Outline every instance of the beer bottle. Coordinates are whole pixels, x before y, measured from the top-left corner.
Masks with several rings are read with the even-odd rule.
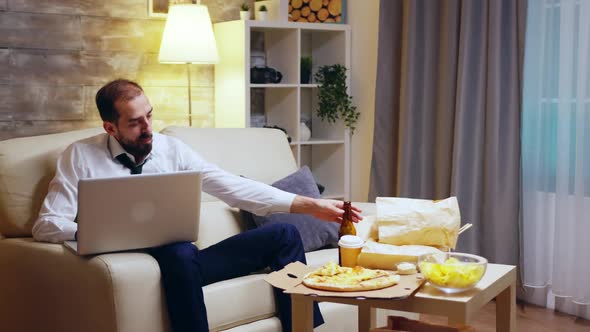
[[[351,201],[344,201],[344,212],[342,218],[341,224],[339,230],[339,239],[346,235],[356,235],[356,229],[352,221],[351,205]],[[341,265],[342,262],[341,257],[341,249],[339,246],[339,264]]]
[[[344,212],[339,230],[339,238],[340,238],[344,235],[357,235],[356,230],[354,225],[352,221],[351,205],[351,201],[345,201],[344,204]]]

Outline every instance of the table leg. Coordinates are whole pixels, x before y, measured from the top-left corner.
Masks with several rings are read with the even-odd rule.
[[[293,294],[291,295],[292,309],[292,331],[313,332],[313,298],[308,297],[301,295]]]
[[[371,328],[376,326],[376,309],[364,304],[358,304],[358,332],[368,332]]]
[[[516,285],[513,283],[496,297],[496,331],[509,332],[516,332]]]

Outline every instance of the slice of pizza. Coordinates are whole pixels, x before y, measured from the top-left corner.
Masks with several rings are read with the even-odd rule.
[[[319,276],[331,276],[339,274],[345,272],[348,268],[342,267],[337,264],[333,262],[329,262],[319,269],[313,272],[312,273]]]
[[[384,288],[397,284],[400,280],[400,276],[390,271],[368,269],[358,266],[353,268],[341,267],[334,263],[330,262],[321,268],[306,275],[303,280],[303,284],[311,288],[323,290],[340,291],[359,291],[372,290]]]

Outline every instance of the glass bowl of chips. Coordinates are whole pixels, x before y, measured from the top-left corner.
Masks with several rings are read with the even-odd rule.
[[[447,252],[445,253],[431,253],[420,256],[418,260],[418,265],[421,272],[427,281],[435,287],[446,293],[456,293],[468,290],[474,287],[482,279],[487,267],[487,259],[480,256],[463,253]]]

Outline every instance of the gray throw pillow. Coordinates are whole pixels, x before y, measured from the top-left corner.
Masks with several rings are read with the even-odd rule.
[[[254,221],[258,227],[263,227],[267,225],[279,223],[286,223],[294,225],[298,230],[303,242],[305,252],[313,251],[326,246],[335,246],[338,241],[338,234],[339,224],[332,222],[327,222],[308,215],[285,213],[279,213],[264,217],[253,215]],[[300,170],[272,184],[273,187],[299,195],[315,198],[319,198],[320,194],[316,183],[310,170],[307,166],[303,166]]]

